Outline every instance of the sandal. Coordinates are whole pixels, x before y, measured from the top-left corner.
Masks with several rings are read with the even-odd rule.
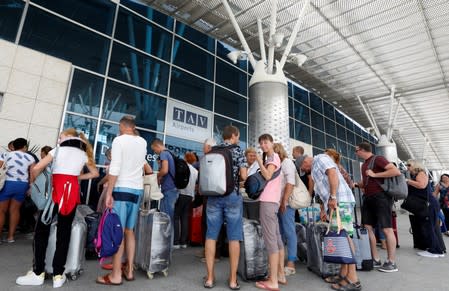
[[[122,269],[122,274],[123,278],[127,281],[134,281],[135,279],[135,277],[133,276],[129,277],[127,276],[128,270],[129,269],[125,266],[123,266]]]
[[[288,267],[288,266],[284,268],[285,277],[286,276],[288,276],[296,274],[296,269],[291,267]]]
[[[117,283],[111,282],[109,275],[110,274],[106,274],[106,275],[97,278],[96,281],[97,284],[106,285],[113,285],[115,286],[122,285],[122,282]]]
[[[215,280],[211,281],[213,282],[208,282],[207,278],[204,278],[203,287],[207,289],[211,289],[215,287]]]
[[[237,280],[234,286],[231,286],[231,283],[229,282],[228,286],[230,290],[240,290],[240,286]]]
[[[354,282],[350,281],[347,277],[343,277],[338,283],[332,285],[331,287],[333,290],[342,291],[360,291],[362,288],[360,281]],[[342,282],[346,282],[348,284],[343,285]]]
[[[340,282],[345,277],[343,277],[339,274],[333,276],[329,276],[325,278],[324,279],[325,282],[328,283],[334,284]]]

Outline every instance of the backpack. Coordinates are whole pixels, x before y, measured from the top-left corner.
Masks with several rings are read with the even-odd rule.
[[[228,146],[216,146],[212,147],[211,151],[204,155],[200,160],[199,183],[199,190],[201,195],[210,196],[221,196],[230,194],[234,190],[236,183],[234,179],[233,170],[232,148],[239,146],[235,145],[230,145]]]
[[[173,154],[172,152],[168,151],[172,157],[174,161],[175,169],[175,173],[174,178],[169,169],[168,172],[172,177],[174,181],[174,183],[177,189],[183,189],[187,187],[190,177],[190,170],[186,161]]]
[[[100,222],[98,228],[97,236],[94,242],[96,251],[98,255],[98,257],[103,258],[110,257],[115,254],[118,250],[123,239],[123,231],[120,219],[118,215],[108,208],[104,212],[101,217]]]
[[[244,183],[245,191],[250,199],[257,200],[263,191],[268,182],[278,177],[281,171],[281,168],[277,169],[272,175],[271,179],[267,180],[264,178],[260,171],[259,171],[252,175],[248,176]]]

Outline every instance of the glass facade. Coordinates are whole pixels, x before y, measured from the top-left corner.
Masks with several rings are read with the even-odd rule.
[[[253,71],[246,60],[240,60],[234,65],[226,56],[233,48],[149,7],[141,5],[129,0],[122,0],[119,4],[108,0],[74,0],[58,1],[30,0],[28,9],[25,13],[25,0],[5,0],[0,6],[0,38],[14,42],[17,38],[19,44],[68,61],[73,63],[74,67],[62,124],[64,128],[75,127],[85,132],[95,147],[96,159],[100,166],[105,163],[105,152],[118,132],[118,122],[125,113],[135,116],[139,132],[148,142],[148,160],[156,170],[157,164],[150,148],[151,141],[156,137],[164,140],[168,148],[182,156],[186,151],[195,151],[201,155],[202,146],[200,140],[181,138],[167,132],[170,103],[183,104],[207,113],[210,117],[211,133],[220,141],[222,127],[231,123],[241,130],[241,147],[246,148],[248,137],[248,83]],[[312,145],[314,154],[322,153],[328,147],[336,148],[343,155],[342,162],[349,169],[350,161],[355,159],[354,146],[364,140],[376,143],[374,138],[321,97],[299,86],[293,82],[288,82],[290,137]],[[19,27],[23,19],[23,27],[19,36]]]

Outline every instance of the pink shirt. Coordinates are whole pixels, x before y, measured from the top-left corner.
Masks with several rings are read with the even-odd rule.
[[[260,196],[259,200],[265,202],[271,202],[275,203],[280,204],[281,194],[281,182],[282,174],[279,175],[279,176],[272,180],[268,182]],[[265,167],[267,167],[271,164],[275,166],[276,167],[275,171],[276,171],[280,168],[281,164],[280,158],[279,157],[277,153],[275,153],[271,156],[267,158],[265,162]]]

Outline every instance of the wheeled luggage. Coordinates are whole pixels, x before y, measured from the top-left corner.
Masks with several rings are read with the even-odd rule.
[[[95,249],[95,245],[94,241],[97,236],[98,232],[98,228],[100,221],[101,217],[101,213],[95,212],[90,214],[85,217],[85,220],[87,227],[86,252],[85,257],[86,255],[86,259],[97,259],[98,257],[97,253]]]
[[[244,198],[243,201],[243,217],[244,217],[251,220],[255,220],[259,221],[259,215],[260,201],[252,200],[254,199]]]
[[[238,273],[244,281],[250,281],[261,280],[267,277],[268,273],[268,257],[263,238],[262,237],[262,228],[258,221],[243,218],[243,241],[240,246],[240,255],[238,269]]]
[[[306,231],[306,227],[303,225],[299,223],[295,223],[296,232],[297,238],[297,255],[298,259],[302,262],[306,262],[307,260],[307,250]]]
[[[83,270],[82,266],[84,265],[85,259],[85,250],[87,231],[87,226],[84,217],[77,209],[72,225],[70,242],[65,267],[65,273],[68,278],[75,280],[82,274]],[[51,274],[53,273],[53,269],[52,264],[56,246],[57,221],[55,221],[51,224],[46,253],[45,266],[46,273]]]
[[[191,244],[199,245],[203,244],[203,240],[202,221],[202,215],[203,207],[202,205],[198,206],[200,207],[192,208],[192,214],[190,217],[189,229],[188,238]]]
[[[353,241],[355,249],[355,253],[354,253],[356,261],[356,266],[357,270],[369,271],[373,269],[374,265],[373,266],[374,262],[372,258],[371,249],[369,238],[369,234],[367,229],[359,224],[358,219],[357,213],[357,209],[358,208],[354,207],[355,222],[354,226]],[[362,201],[359,189],[359,201]]]
[[[168,276],[168,269],[171,258],[171,249],[173,233],[170,218],[166,213],[160,212],[156,209],[140,209],[135,232],[136,238],[136,250],[135,263],[137,267],[147,272],[148,279],[152,279],[154,277],[154,273],[162,272],[164,276]]]
[[[340,266],[339,264],[327,263],[323,261],[323,237],[327,230],[327,223],[317,222],[319,223],[310,223],[306,225],[307,256],[307,266],[308,270],[314,272],[319,276],[323,278],[339,274]]]

